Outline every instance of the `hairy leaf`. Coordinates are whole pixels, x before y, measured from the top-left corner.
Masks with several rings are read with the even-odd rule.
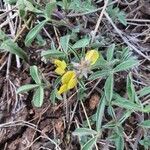
[[[28,85],[24,85],[18,88],[16,92],[17,92],[17,94],[29,91],[30,90],[34,89],[40,86],[36,84],[26,84]]]
[[[26,46],[30,46],[31,44],[34,40],[38,34],[44,26],[46,24],[47,20],[45,20],[43,21],[38,24],[32,29],[30,30],[25,39],[25,44]]]
[[[96,142],[97,141],[97,137],[95,137],[91,138],[83,147],[82,150],[91,150]]]
[[[33,65],[35,66],[31,66],[30,69],[30,74],[35,82],[40,85],[41,83],[41,78],[39,74],[39,72],[37,66]]]
[[[27,62],[28,61],[28,57],[26,53],[25,53],[23,49],[18,46],[16,42],[15,44],[12,40],[8,39],[9,40],[6,40],[1,44],[0,49],[2,49],[9,52],[18,56]]]
[[[86,128],[77,128],[73,133],[73,135],[82,136],[89,135],[93,135],[98,133],[94,130]]]
[[[114,78],[113,74],[110,74],[105,83],[104,89],[106,100],[110,102],[112,100],[113,92],[114,82]]]
[[[43,103],[44,95],[44,91],[43,87],[40,86],[35,92],[33,98],[32,103],[33,101],[34,106],[39,107],[41,107]]]

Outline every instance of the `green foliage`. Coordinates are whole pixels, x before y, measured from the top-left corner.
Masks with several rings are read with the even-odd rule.
[[[18,44],[11,39],[0,29],[0,51],[4,52],[6,51],[16,55],[21,58],[27,62],[28,62],[28,57],[26,53],[23,49],[18,46]]]
[[[59,2],[58,4],[64,8],[66,10],[71,10],[75,12],[85,12],[90,11],[95,9],[95,7],[96,6],[92,5],[92,2],[88,0],[83,1],[79,0],[69,0],[71,1],[67,0],[63,0],[63,2]]]
[[[4,32],[0,29],[0,44],[3,40],[4,42],[7,38],[8,40],[8,38]]]
[[[142,106],[139,104],[137,104],[131,101],[119,96],[115,96],[117,97],[112,101],[112,105],[114,105],[118,106],[122,108],[128,109],[131,110],[129,109],[137,111],[142,111]]]
[[[138,65],[138,61],[134,59],[131,59],[127,60],[121,63],[114,68],[114,72],[118,72],[122,71],[127,70],[134,67]]]
[[[41,85],[41,78],[39,74],[39,72],[37,66],[31,66],[30,69],[30,74],[33,79],[36,83],[37,84]]]
[[[47,59],[52,58],[64,58],[65,57],[65,53],[58,50],[48,50],[46,51],[42,51],[41,56]]]
[[[104,86],[105,96],[107,101],[110,102],[111,102],[113,96],[113,92],[114,80],[113,74],[110,74],[108,78],[107,78]]]
[[[138,124],[144,128],[150,128],[150,120],[146,120],[142,122],[140,124]]]
[[[100,132],[103,118],[105,108],[106,104],[106,100],[104,95],[101,99],[97,109],[96,116],[96,129],[99,133]]]
[[[96,69],[98,68],[98,70],[93,73],[89,76],[89,80],[94,80],[100,78],[106,78],[106,77],[111,75],[111,74],[119,72],[128,70],[133,68],[134,67],[139,65],[139,63],[136,58],[135,58],[131,55],[132,53],[128,50],[130,49],[124,48],[126,49],[121,49],[123,50],[118,58],[113,58],[115,50],[115,44],[113,44],[107,49],[106,58],[107,56],[107,60],[104,59],[102,55],[100,58],[100,60],[98,60],[96,64],[91,68]]]
[[[32,101],[34,105],[34,106],[39,107],[41,107],[43,103],[44,95],[44,90],[42,86],[39,86],[36,90],[33,96],[33,100]]]
[[[90,139],[82,148],[82,150],[91,150],[96,142],[97,141],[97,137],[94,137]]]
[[[27,62],[28,61],[28,57],[26,53],[19,47],[17,43],[14,42],[10,39],[6,39],[8,40],[3,41],[1,45],[0,44],[0,49],[6,51],[7,51],[18,56]]]
[[[47,20],[45,20],[43,21],[38,24],[32,29],[31,29],[27,35],[25,40],[25,44],[26,46],[30,46],[38,34],[44,26],[46,24]]]
[[[52,91],[50,95],[50,102],[51,100],[52,104],[56,104],[55,103],[57,99],[59,100],[63,100],[62,96],[57,93],[58,92],[57,89],[56,89],[52,90]]]
[[[51,19],[51,17],[53,12],[56,7],[56,1],[51,1],[51,2],[46,4],[45,11],[44,13],[47,20]]]
[[[82,117],[83,122],[79,124],[78,128],[73,133],[74,137],[78,135],[82,150],[90,150],[98,143],[106,128],[109,130],[109,136],[106,140],[112,144],[112,142],[116,150],[123,150],[125,144],[123,132],[124,132],[123,126],[125,121],[135,112],[142,113],[150,113],[150,105],[144,102],[142,99],[150,94],[150,86],[144,87],[141,90],[137,91],[132,78],[132,69],[138,66],[139,62],[133,55],[131,50],[127,47],[122,47],[118,46],[114,43],[109,43],[105,36],[97,40],[101,35],[97,35],[95,43],[91,43],[91,39],[90,35],[79,34],[82,27],[84,31],[84,24],[80,24],[80,20],[77,16],[75,19],[78,23],[73,27],[68,15],[73,13],[76,15],[80,15],[83,13],[93,15],[88,12],[97,12],[98,11],[96,7],[98,3],[103,4],[104,1],[97,1],[97,2],[89,0],[66,0],[58,1],[54,0],[50,1],[45,1],[41,4],[36,1],[28,0],[4,0],[8,3],[16,6],[22,20],[21,20],[25,25],[28,18],[32,17],[34,19],[26,25],[31,25],[30,29],[25,38],[24,42],[26,47],[30,47],[35,42],[40,46],[45,46],[41,53],[42,60],[47,60],[47,62],[51,61],[50,66],[52,69],[52,74],[53,78],[52,80],[44,76],[36,66],[30,66],[30,75],[33,80],[33,84],[27,84],[22,86],[17,89],[17,94],[32,91],[33,93],[33,97],[32,102],[35,107],[41,107],[44,101],[44,90],[49,89],[50,93],[49,98],[51,103],[55,105],[58,100],[62,100],[65,98],[58,94],[58,87],[62,81],[61,82],[61,77],[56,76],[54,72],[56,64],[52,64],[54,59],[65,60],[67,65],[66,70],[71,70],[76,71],[78,80],[77,79],[78,84],[76,87],[76,97],[79,103],[87,99],[87,92],[93,88],[89,84],[97,82],[99,78],[100,83],[95,88],[101,95],[98,105],[93,112],[97,112],[91,116],[85,116],[89,119],[85,121]],[[1,29],[0,32],[0,49],[7,51],[18,56],[27,62],[29,58],[25,51],[15,42],[7,36],[5,34]],[[78,76],[81,73],[77,70],[81,67],[86,68],[85,66],[80,66],[82,61],[85,59],[85,52],[94,49],[98,50],[100,57],[94,65],[89,66],[87,78]],[[126,26],[127,24],[125,12],[121,11],[116,5],[110,5],[110,0],[106,10],[114,22],[119,22]],[[126,79],[126,91],[122,91],[125,96],[119,96],[122,94],[116,92],[116,79],[120,74],[120,73],[129,71],[129,74],[123,79]],[[53,34],[50,33],[54,26],[56,38],[50,40],[50,42],[40,33],[44,26],[53,38]],[[144,120],[138,123],[138,127],[147,130],[150,128],[150,120]],[[149,137],[145,137],[139,143],[148,149],[149,145]],[[63,34],[59,33],[58,28],[59,26],[64,27],[64,26],[69,27],[69,30],[64,30]],[[74,68],[74,64],[78,64],[78,67]],[[117,110],[121,110],[119,115],[117,114]],[[106,50],[105,49],[106,45],[110,45]],[[66,96],[70,96],[70,92],[69,94]],[[60,18],[56,15],[61,16]],[[92,20],[96,18],[93,17]],[[83,18],[87,15],[83,16]]]
[[[33,79],[34,80],[36,84],[30,84],[24,85],[18,88],[17,90],[17,94],[29,91],[29,90],[33,90],[34,88],[34,93],[32,103],[33,101],[33,105],[37,107],[41,107],[43,103],[44,95],[44,83],[42,83],[42,79],[38,69],[37,66],[31,66],[30,69],[30,74]]]
[[[107,61],[110,62],[113,60],[114,52],[115,48],[115,44],[112,44],[108,49],[106,55],[107,57]]]
[[[117,7],[109,6],[107,9],[108,14],[109,14],[114,21],[118,20],[119,22],[126,26],[127,25],[126,16],[125,12],[123,11],[119,11],[121,10]]]
[[[130,72],[127,79],[127,91],[129,99],[129,100],[134,101],[138,103],[139,101],[139,100],[136,93],[134,86],[132,82],[132,77]]]
[[[40,34],[37,34],[36,39],[35,43],[36,42],[39,46],[45,46],[46,44],[46,42]]]
[[[17,0],[4,0],[5,3],[8,4],[12,5],[16,4]]]
[[[28,85],[24,85],[18,88],[17,90],[17,94],[29,91],[30,90],[34,89],[40,86],[36,84],[26,84]]]
[[[110,71],[108,70],[100,70],[102,71],[97,71],[92,74],[89,76],[89,80],[93,80],[103,77],[103,78],[109,75],[110,73]]]
[[[123,136],[118,135],[115,139],[116,150],[124,150],[124,141]]]
[[[81,39],[76,42],[72,47],[74,49],[84,48],[85,47],[89,45],[90,39],[86,38],[82,39]]]
[[[63,50],[67,55],[69,45],[70,35],[66,35],[60,38],[60,43]]]
[[[143,147],[144,145],[144,148],[148,150],[150,146],[150,141],[149,143],[150,139],[150,136],[146,136],[144,139],[139,142]]]
[[[150,86],[146,87],[145,87],[139,91],[138,92],[139,97],[142,97],[147,95],[150,94]]]
[[[97,133],[97,132],[91,129],[85,128],[77,128],[73,133],[73,134],[81,137],[81,136],[90,135],[96,135]]]

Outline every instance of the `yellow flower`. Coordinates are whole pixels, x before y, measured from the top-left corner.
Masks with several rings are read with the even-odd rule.
[[[68,71],[62,76],[61,80],[62,84],[60,88],[59,89],[58,94],[61,94],[68,91],[69,90],[74,88],[77,84],[77,80],[75,71]]]
[[[59,75],[63,75],[65,72],[65,70],[67,66],[65,61],[63,60],[61,61],[57,59],[56,60],[55,58],[54,63],[57,67],[55,70],[55,72]]]
[[[90,65],[96,64],[95,63],[99,57],[99,54],[97,50],[91,50],[87,52],[85,58],[85,60],[90,62]]]

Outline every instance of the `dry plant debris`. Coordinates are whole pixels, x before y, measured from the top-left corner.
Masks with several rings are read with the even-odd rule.
[[[150,64],[150,4],[149,0],[64,0],[1,0],[0,3],[0,148],[6,150],[34,150],[38,149],[73,150],[88,150],[92,149],[101,150],[133,150],[150,149]]]

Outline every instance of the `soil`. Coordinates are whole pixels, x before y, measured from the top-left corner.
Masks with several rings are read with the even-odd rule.
[[[58,100],[55,105],[52,105],[49,96],[50,91],[45,91],[45,97],[43,106],[40,108],[35,108],[32,104],[33,91],[17,96],[15,93],[17,88],[25,84],[33,82],[29,74],[28,65],[21,62],[21,66],[19,69],[16,64],[16,59],[14,55],[12,55],[10,66],[8,69],[8,61],[10,54],[0,53],[0,68],[5,63],[4,67],[0,71],[0,150],[38,150],[55,149],[55,146],[47,139],[49,138],[53,139],[56,138],[60,140],[60,145],[63,150],[80,150],[80,145],[77,137],[72,134],[76,127],[76,121],[81,122],[85,121],[85,115],[81,106],[81,104],[77,103],[76,96],[73,96],[68,103],[71,111],[76,107],[74,116],[71,122],[67,122],[65,114],[63,102]],[[132,44],[137,45],[145,55],[149,56],[150,52],[150,23],[146,23],[143,21],[143,26],[138,22],[134,25],[129,25],[126,28],[118,23],[117,26],[128,36],[136,35],[140,33],[144,33],[136,38],[137,41],[132,40]],[[137,126],[138,122],[144,118],[148,120],[149,116],[145,114],[140,114],[133,113],[132,117],[126,120],[124,124],[124,128],[126,135],[126,149],[132,149],[131,145],[133,141],[136,142],[136,139],[143,139],[144,131]],[[128,19],[133,19],[134,15],[138,19],[150,19],[150,5],[149,1],[145,2],[143,0],[139,1],[132,0],[131,2],[136,2],[132,5],[126,4],[121,1],[118,6],[119,7],[126,11]],[[45,33],[41,33],[47,38],[48,45],[41,48],[37,47],[35,42],[28,50],[21,42],[22,38],[19,45],[28,52],[30,59],[30,64],[35,64],[40,68],[42,72],[46,74],[54,69],[51,63],[46,64],[41,61],[40,53],[43,49],[47,49],[51,43]],[[150,85],[150,62],[135,52],[133,53],[141,62],[141,64],[136,71],[133,71],[134,77],[135,80],[141,82],[141,84],[135,83],[137,91],[138,90],[145,85]],[[82,37],[82,35],[89,34],[95,25],[98,17],[97,13],[96,13],[74,18],[68,18],[69,22],[75,26],[77,25],[77,19],[82,25],[86,25],[77,36]],[[103,81],[102,80],[87,99],[84,102],[85,107],[88,117],[92,117],[95,113],[101,96],[98,92],[103,85]],[[104,18],[101,28],[99,32],[104,31],[102,35],[106,35],[110,36],[110,43],[115,40],[116,43],[123,45],[122,41],[108,22]],[[124,96],[126,73],[121,73],[116,81],[115,91]],[[102,136],[102,140],[99,144],[100,149],[115,149],[113,145],[109,147],[107,143],[106,138],[109,133],[105,132]],[[109,114],[106,111],[106,116],[103,121],[104,123],[110,120]],[[122,109],[116,109],[116,113],[118,117],[122,114]],[[54,32],[51,35],[53,39],[57,44],[57,38]],[[142,150],[144,148],[137,143],[135,146],[138,150]],[[65,33],[58,26],[59,33],[61,36]],[[53,77],[46,76],[50,82],[53,82]],[[95,82],[90,83],[90,89],[94,86]],[[84,20],[88,21],[87,25],[83,24]],[[63,27],[65,32],[68,27]],[[148,34],[144,34],[145,30]],[[138,7],[141,5],[142,3],[142,7]],[[135,12],[131,11],[135,10]]]

